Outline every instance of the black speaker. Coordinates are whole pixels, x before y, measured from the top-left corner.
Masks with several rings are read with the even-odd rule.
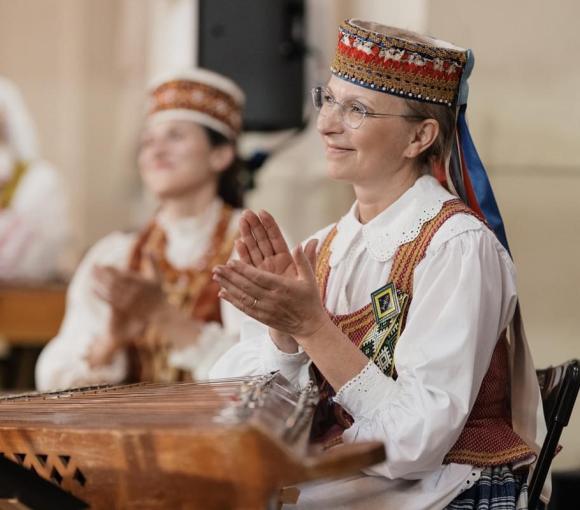
[[[303,122],[304,86],[304,57],[305,53],[304,28],[304,0],[199,0],[199,50],[198,61],[200,66],[223,74],[235,80],[245,92],[247,99],[244,121],[244,129],[254,131],[267,131],[301,127]]]

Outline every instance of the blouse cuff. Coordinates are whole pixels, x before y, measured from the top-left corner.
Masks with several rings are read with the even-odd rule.
[[[269,372],[278,370],[287,378],[293,378],[298,371],[309,361],[309,357],[300,345],[297,353],[287,353],[279,350],[271,338],[268,332],[266,332],[264,340],[262,343],[262,356],[265,372]]]
[[[395,382],[381,371],[371,359],[358,374],[342,386],[333,399],[337,403],[347,411],[355,420],[369,417],[377,408],[394,390]]]

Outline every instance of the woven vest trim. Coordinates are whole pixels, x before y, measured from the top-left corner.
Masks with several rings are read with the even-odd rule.
[[[453,199],[444,203],[440,212],[432,219],[423,225],[419,234],[415,239],[400,246],[395,254],[388,282],[394,283],[401,310],[400,314],[379,327],[376,323],[371,303],[351,314],[335,315],[327,311],[335,324],[388,376],[397,379],[395,347],[404,329],[413,291],[413,278],[414,270],[424,257],[430,243],[439,228],[452,216],[462,212],[482,219],[459,199]],[[472,411],[458,440],[443,461],[480,466],[499,465],[519,461],[534,454],[512,429],[509,407],[509,387],[507,357],[507,340],[504,333],[496,345],[490,365]],[[312,432],[312,439],[323,444],[326,449],[342,442],[342,432],[353,424],[353,418],[332,399],[334,391],[315,366],[314,372],[321,392],[321,402],[316,414]],[[336,225],[321,244],[316,270],[316,275],[321,295],[325,303],[330,269],[331,244],[337,233]]]
[[[202,322],[221,322],[220,304],[218,296],[219,285],[212,280],[212,269],[217,265],[226,263],[232,252],[235,236],[226,236],[234,209],[224,203],[219,219],[212,236],[208,250],[196,266],[183,269],[176,268],[166,259],[166,250],[167,240],[164,230],[154,221],[142,232],[135,244],[130,258],[129,269],[144,275],[151,274],[151,258],[155,261],[162,278],[163,290],[168,301],[173,305],[187,311],[191,317]],[[128,346],[129,362],[129,374],[127,382],[170,382],[191,380],[191,373],[168,365],[169,348],[159,333],[154,328],[148,327],[143,338],[134,339]]]

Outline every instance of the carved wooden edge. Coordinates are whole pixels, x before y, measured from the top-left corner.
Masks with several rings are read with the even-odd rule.
[[[33,510],[29,506],[22,504],[18,499],[12,498],[3,498],[5,499],[0,498],[0,510]]]

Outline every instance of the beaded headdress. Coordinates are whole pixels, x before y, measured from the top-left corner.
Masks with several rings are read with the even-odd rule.
[[[397,28],[350,18],[340,25],[336,52],[330,69],[335,76],[363,87],[407,99],[435,104],[455,109],[457,122],[455,139],[450,156],[444,167],[438,165],[432,169],[434,175],[446,188],[460,197],[474,210],[484,216],[504,246],[509,249],[501,216],[487,175],[471,137],[465,117],[468,93],[468,78],[473,68],[474,58],[471,50],[458,47],[448,42]]]
[[[215,130],[230,139],[235,139],[240,133],[242,126],[242,110],[245,100],[244,93],[232,80],[215,72],[199,68],[173,73],[155,81],[151,88],[148,112],[148,121],[177,120],[190,120]]]
[[[369,88],[412,99],[453,106],[457,99],[461,76],[467,60],[467,50],[453,46],[448,43],[396,28],[357,20],[347,20],[340,26],[337,50],[330,70],[339,77]]]

